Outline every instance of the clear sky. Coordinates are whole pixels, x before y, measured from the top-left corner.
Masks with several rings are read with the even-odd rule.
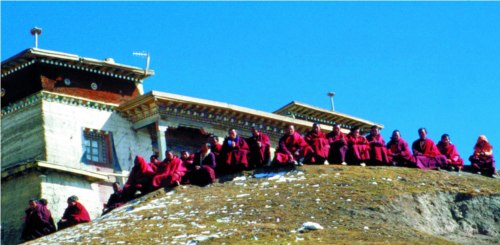
[[[409,144],[418,138],[417,129],[424,126],[428,129],[429,137],[437,143],[442,133],[449,133],[466,163],[479,134],[485,134],[496,150],[500,150],[500,2],[219,2],[9,2],[1,1],[1,58],[4,60],[34,45],[34,39],[28,32],[35,25],[44,29],[39,41],[39,48],[64,52],[86,57],[103,59],[112,56],[117,63],[145,67],[145,59],[131,55],[135,51],[149,51],[151,55],[151,68],[157,74],[145,81],[145,91],[154,90],[208,99],[271,112],[292,101],[297,101],[330,110],[328,91],[335,91],[335,109],[340,112],[383,124],[382,134],[387,142],[393,129],[399,129]]]

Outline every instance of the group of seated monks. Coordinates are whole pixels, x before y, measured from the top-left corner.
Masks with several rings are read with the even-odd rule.
[[[33,199],[29,200],[28,204],[29,206],[25,211],[25,216],[23,217],[24,225],[21,237],[22,241],[29,241],[56,232],[57,228],[60,230],[82,223],[90,222],[90,216],[85,207],[79,202],[77,196],[70,196],[67,200],[68,205],[61,219],[57,224],[57,227],[47,206],[48,204],[47,200],[43,198],[39,200]]]

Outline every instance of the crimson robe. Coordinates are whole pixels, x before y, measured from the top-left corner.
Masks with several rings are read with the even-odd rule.
[[[407,143],[404,139],[400,138],[399,140],[391,140],[387,145],[388,154],[389,158],[389,161],[394,163],[397,166],[413,166],[415,162],[415,160],[411,152]]]
[[[249,165],[254,168],[257,167],[261,167],[269,163],[271,159],[270,142],[269,137],[265,134],[260,131],[258,136],[253,136],[248,138],[247,141],[250,150],[249,157]],[[260,141],[260,146],[258,145]]]
[[[412,145],[413,152],[416,160],[416,164],[418,168],[425,169],[435,169],[443,167],[447,165],[445,156],[441,154],[434,142],[430,139],[427,138],[423,140],[421,139],[416,140]]]
[[[50,211],[47,207],[39,202],[37,202],[37,206],[34,208],[30,208],[26,210],[25,225],[22,234],[22,239],[25,241],[29,241],[52,233],[56,231],[55,224]]]
[[[460,156],[454,144],[447,144],[447,145],[441,141],[437,144],[437,147],[441,154],[445,156],[445,157],[451,161],[448,163],[459,168],[463,168],[463,164],[464,166],[463,160]]]
[[[121,206],[125,203],[124,195],[122,190],[118,190],[118,192],[114,193],[111,194],[106,204],[106,210],[104,210],[103,215],[110,212],[110,211]]]
[[[308,132],[304,139],[309,145],[312,149],[313,153],[310,159],[305,160],[306,162],[323,164],[326,159],[328,156],[330,146],[327,139],[325,134],[321,131],[317,132],[313,131],[309,131],[311,132]]]
[[[290,135],[285,135],[280,138],[279,143],[278,149],[276,150],[275,157],[273,161],[281,165],[286,165],[294,161],[299,161],[303,158],[309,157],[312,153],[312,149],[302,137],[298,132],[294,132],[294,134]]]
[[[248,167],[248,163],[247,154],[249,153],[249,149],[248,145],[242,137],[238,136],[234,139],[226,137],[222,146],[220,154],[220,158],[221,162],[216,165],[219,167],[218,170],[221,174],[239,172]],[[231,143],[231,142],[236,142],[234,148]]]
[[[125,200],[129,200],[133,199],[137,190],[141,191],[142,194],[149,192],[151,188],[151,181],[156,171],[152,166],[155,164],[148,164],[143,157],[137,155],[134,161],[134,166],[131,171],[129,175],[128,179],[123,188],[123,191]]]
[[[62,220],[58,222],[58,226],[59,230],[63,229],[82,223],[90,222],[90,216],[86,209],[81,203],[77,202],[74,206],[68,206],[65,211],[63,215],[62,219],[65,219],[67,221],[62,221]]]
[[[215,182],[215,175],[216,161],[215,156],[212,152],[208,152],[204,157],[201,152],[197,152],[194,156],[193,160],[193,164],[189,165],[188,170],[186,174],[184,179],[184,183],[196,185],[200,186],[204,186]],[[199,169],[196,169],[196,165],[200,167]]]
[[[158,168],[157,174],[153,177],[152,184],[153,188],[169,187],[173,187],[178,182],[180,183],[187,170],[183,163],[181,159],[176,156],[173,158],[167,161],[166,160],[161,163]]]
[[[331,164],[340,164],[345,161],[346,153],[348,148],[347,143],[346,137],[344,133],[340,132],[337,134],[334,130],[326,135],[326,137],[330,145],[328,156],[328,162]]]
[[[366,138],[368,142],[369,146],[370,158],[369,162],[373,165],[384,164],[382,165],[387,165],[389,162],[389,158],[387,153],[387,149],[385,146],[385,142],[383,138],[380,134],[375,136],[376,135],[369,134]]]
[[[364,136],[358,135],[357,137],[350,133],[347,136],[348,150],[346,155],[347,161],[348,163],[353,164],[360,164],[358,163],[364,162],[370,159],[369,144],[368,146],[367,141]]]

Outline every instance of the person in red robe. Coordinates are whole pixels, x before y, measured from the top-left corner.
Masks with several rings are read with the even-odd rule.
[[[248,146],[250,151],[249,156],[249,169],[259,168],[270,164],[271,156],[270,145],[270,141],[268,136],[254,127],[251,127],[252,136],[247,139]]]
[[[371,127],[371,129],[370,134],[366,137],[369,147],[370,158],[368,161],[370,165],[388,165],[389,163],[389,158],[387,153],[387,149],[385,145],[385,141],[380,133],[380,128],[375,125]]]
[[[314,123],[311,131],[308,132],[304,138],[309,145],[312,149],[313,153],[309,159],[303,160],[308,163],[319,164],[324,164],[328,156],[330,146],[325,134],[321,130],[319,123]]]
[[[129,175],[128,179],[123,188],[123,194],[125,202],[134,199],[137,191],[140,191],[142,196],[143,195],[151,191],[151,181],[156,172],[154,168],[153,169],[153,164],[148,164],[143,157],[137,155],[134,161],[134,165]]]
[[[341,164],[345,165],[346,163],[346,153],[348,149],[346,137],[346,135],[342,132],[339,124],[335,124],[332,128],[332,131],[326,135],[326,137],[328,141],[330,146],[328,156],[328,162],[331,164]]]
[[[116,182],[112,185],[114,193],[111,194],[108,200],[104,205],[104,210],[102,214],[103,215],[110,212],[110,211],[123,205],[125,202],[123,195],[123,193],[120,187],[120,183]]]
[[[418,131],[419,135],[419,139],[412,144],[412,148],[413,152],[416,162],[418,168],[430,170],[435,169],[439,169],[447,167],[446,157],[440,152],[435,144],[431,139],[427,138],[427,132],[425,128],[420,128]]]
[[[85,207],[79,202],[78,201],[78,197],[76,196],[72,196],[67,199],[68,206],[65,211],[62,218],[61,219],[58,223],[58,226],[59,230],[60,230],[77,225],[77,224],[90,222],[90,216]]]
[[[365,162],[370,159],[369,146],[365,137],[359,134],[359,127],[353,127],[347,137],[348,148],[346,158],[348,164],[359,164],[365,167],[366,163]]]
[[[438,141],[437,147],[441,154],[445,156],[449,170],[454,171],[459,171],[463,168],[464,164],[463,160],[460,156],[455,146],[451,143],[450,136],[447,134],[443,134],[439,143]]]
[[[495,163],[493,156],[493,147],[489,142],[485,135],[480,135],[474,147],[474,153],[468,158],[471,163],[471,171],[487,176],[492,177],[496,174]]]
[[[152,181],[152,185],[154,189],[163,188],[161,187],[169,188],[174,187],[180,185],[180,183],[187,170],[182,160],[173,154],[173,152],[167,149],[166,154],[166,159],[159,165],[158,170]]]
[[[151,170],[156,173],[158,167],[161,162],[162,161],[157,158],[159,158],[157,154],[154,154],[150,156],[150,162],[148,164]]]
[[[289,125],[286,127],[286,131],[285,135],[280,138],[278,148],[275,153],[275,156],[273,162],[274,165],[283,166],[290,165],[294,166],[298,166],[302,165],[304,159],[309,159],[313,152],[312,149],[298,132],[295,131],[295,127],[293,125]]]
[[[26,215],[24,218],[25,222],[21,238],[24,241],[29,241],[52,233],[56,231],[55,225],[50,211],[47,207],[47,203],[46,199],[41,199],[39,202],[33,199],[29,201],[29,208],[25,210]]]
[[[205,186],[211,184],[215,182],[215,172],[216,164],[215,155],[211,151],[211,143],[206,143],[201,146],[200,152],[199,150],[194,156],[192,164],[188,165],[188,171],[183,179],[185,184],[191,184],[201,186]]]
[[[212,144],[211,145],[211,151],[215,156],[217,165],[221,163],[220,157],[220,153],[222,148],[222,144],[219,143],[219,138],[216,136],[212,134],[210,136],[209,134],[208,143]]]
[[[415,160],[411,152],[407,143],[401,136],[399,130],[394,130],[392,134],[391,140],[388,142],[386,147],[388,151],[389,161],[394,166],[415,167]]]
[[[183,162],[185,167],[186,166],[191,165],[193,162],[194,158],[194,154],[191,154],[187,151],[181,151],[181,156],[180,158]]]
[[[240,172],[248,167],[248,160],[247,156],[249,152],[249,148],[244,138],[240,137],[234,128],[228,131],[228,135],[225,139],[221,149],[220,156],[220,163],[217,163],[219,174],[230,174]]]

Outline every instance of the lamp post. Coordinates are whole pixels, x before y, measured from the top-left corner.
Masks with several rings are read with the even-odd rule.
[[[328,96],[330,97],[331,106],[331,110],[333,111],[335,110],[334,107],[334,102],[333,98],[335,94],[335,92],[328,92],[327,95]]]
[[[31,32],[31,34],[35,36],[35,48],[38,48],[38,36],[41,35],[42,31],[42,29],[37,27],[33,27],[35,28],[32,28],[30,32]]]

